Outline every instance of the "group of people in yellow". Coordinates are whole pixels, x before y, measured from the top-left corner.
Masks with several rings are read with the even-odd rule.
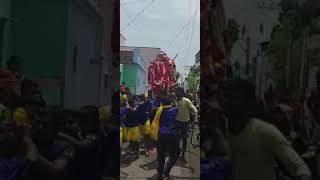
[[[157,94],[155,98],[150,97],[148,94],[142,95],[122,94],[120,95],[121,99],[120,114],[120,142],[121,146],[124,141],[127,141],[137,146],[133,149],[138,152],[139,142],[141,137],[145,137],[147,145],[148,151],[152,142],[157,142],[158,138],[158,134],[160,121],[162,112],[165,107],[162,102],[165,97],[171,98],[172,102],[171,104],[175,104],[176,109],[180,109],[176,113],[174,117],[175,123],[177,124],[176,131],[180,132],[181,137],[183,142],[183,148],[182,153],[184,156],[185,148],[187,143],[186,138],[187,140],[188,132],[190,127],[191,113],[195,113],[195,117],[199,116],[198,115],[198,111],[194,105],[186,96],[183,88],[178,88],[176,93],[171,95],[167,94]]]
[[[150,141],[157,141],[157,136],[160,116],[162,107],[161,104],[149,97],[147,94],[138,96],[137,95],[133,95],[121,94],[120,120],[121,124],[120,129],[120,145],[126,141],[130,142],[134,146],[133,150],[138,151],[140,141],[141,137],[145,137],[147,144],[148,148],[150,148]]]
[[[198,122],[198,111],[194,104],[190,99],[186,98],[186,94],[182,87],[178,87],[174,93],[162,92],[156,94],[154,99],[147,95],[140,95],[140,96],[129,94],[121,94],[120,119],[121,124],[120,131],[120,145],[125,141],[130,142],[129,146],[132,154],[133,153],[139,157],[139,143],[142,136],[146,140],[147,150],[146,156],[156,142],[158,179],[169,176],[170,171],[177,161],[180,155],[182,161],[186,162],[185,155],[191,122]],[[166,166],[165,164],[166,158],[169,153],[169,160]],[[191,119],[191,113],[195,117]],[[182,147],[180,147],[180,142],[182,142]]]

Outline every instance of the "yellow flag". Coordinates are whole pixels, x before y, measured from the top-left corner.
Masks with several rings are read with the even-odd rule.
[[[123,141],[123,130],[121,126],[120,128],[120,147],[122,145]]]
[[[163,110],[163,108],[171,108],[171,106],[170,105],[164,106],[162,106],[162,103],[159,108],[158,108],[155,116],[153,121],[151,125],[150,132],[151,130],[151,138],[156,141],[157,141],[158,137],[158,132],[160,120],[161,114]]]
[[[157,109],[156,114],[152,123],[151,126],[150,130],[151,134],[151,138],[156,141],[157,141],[158,137],[158,131],[160,119],[163,108],[163,107],[161,104],[160,107]]]
[[[14,123],[18,126],[31,126],[31,123],[27,113],[25,109],[23,108],[18,108],[14,111],[12,119]]]
[[[103,106],[99,108],[99,118],[101,121],[105,121],[109,119],[110,119],[111,115],[111,106]]]
[[[126,100],[128,99],[127,95],[123,95],[123,99]]]

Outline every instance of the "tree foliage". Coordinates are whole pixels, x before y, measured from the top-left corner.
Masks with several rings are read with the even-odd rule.
[[[232,18],[229,18],[227,22],[227,27],[225,31],[224,37],[225,41],[225,45],[228,52],[231,51],[231,50],[233,46],[239,39],[239,29],[240,27],[236,20]]]
[[[179,72],[176,72],[175,75],[176,75],[176,79],[179,79],[181,76]]]
[[[188,89],[190,89],[192,91],[196,91],[197,86],[200,84],[200,69],[195,67],[196,66],[192,66],[190,69],[190,70],[186,79],[186,80],[188,84]]]
[[[310,36],[312,32],[310,29],[314,31],[315,27],[314,18],[319,12],[319,2],[312,0],[308,0],[300,5],[298,1],[290,0],[283,0],[280,4],[281,11],[279,15],[279,25],[274,26],[269,47],[271,70],[269,73],[269,77],[274,81],[279,89],[283,89],[288,88],[292,94],[289,95],[293,96],[297,96],[301,92],[299,88],[300,84],[301,67],[303,62],[303,40],[305,35]],[[315,61],[308,61],[308,66],[316,65],[318,63]],[[285,86],[286,82],[286,69],[289,73],[288,83],[287,81],[288,87]]]

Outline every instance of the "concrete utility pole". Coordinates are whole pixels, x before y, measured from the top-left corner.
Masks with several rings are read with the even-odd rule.
[[[289,84],[290,68],[290,62],[291,52],[292,42],[293,44],[291,35],[289,32],[289,46],[287,48],[287,54],[285,68],[285,76],[286,88],[289,88]]]
[[[248,76],[250,72],[250,37],[247,37],[246,42],[246,75]]]
[[[308,48],[307,46],[308,44],[308,29],[305,29],[303,32],[303,39],[302,56],[302,61],[300,78],[300,82],[301,94],[303,98],[305,95],[306,89],[308,85],[308,76],[309,72],[308,65],[308,59],[307,52],[306,52]]]

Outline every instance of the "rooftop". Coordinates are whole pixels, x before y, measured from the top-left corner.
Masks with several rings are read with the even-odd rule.
[[[121,49],[120,52],[120,64],[129,64],[133,62],[133,50],[127,49]]]
[[[160,53],[161,49],[162,48],[152,47],[144,47],[128,46],[121,46],[120,49],[130,49],[134,50],[135,49],[139,49],[141,56],[143,59],[145,63],[145,66],[148,67],[150,62],[151,61]]]
[[[130,48],[143,48],[156,49],[160,49],[162,48],[154,47],[146,47],[132,46],[122,46],[120,47],[127,48],[125,47]]]
[[[120,33],[120,36],[126,40],[128,39],[124,38],[126,37]]]

